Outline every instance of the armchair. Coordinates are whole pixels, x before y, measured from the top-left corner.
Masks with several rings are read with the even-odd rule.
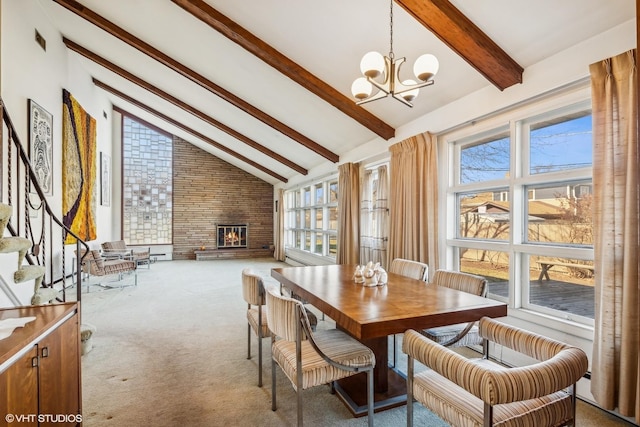
[[[282,296],[276,286],[266,290],[267,322],[272,334],[272,410],[276,411],[276,363],[282,369],[296,391],[297,405],[297,425],[301,427],[303,423],[302,402],[302,391],[315,386],[331,383],[336,380],[363,372],[367,373],[368,426],[373,426],[374,403],[373,378],[373,371],[375,364],[375,355],[370,349],[345,333],[336,329],[313,332],[303,304],[298,300]]]
[[[138,266],[144,264],[146,264],[149,269],[151,264],[150,253],[150,247],[128,247],[123,239],[118,241],[105,242],[101,244],[104,255],[108,258],[114,257],[125,258],[135,261]]]
[[[133,273],[134,277],[134,285],[137,286],[137,262],[125,259],[104,259],[99,250],[91,250],[87,252],[85,251],[75,255],[82,257],[82,273],[86,279],[87,293],[90,289],[92,277],[103,277],[113,275],[117,275],[117,281],[121,281],[124,277],[124,273]],[[72,276],[75,281],[75,263],[73,263],[74,272]],[[112,286],[99,284],[107,288]]]
[[[575,424],[575,385],[588,369],[588,358],[581,349],[484,317],[479,322],[479,333],[483,339],[484,357],[480,359],[468,359],[412,330],[404,332],[403,351],[408,355],[407,390],[407,426],[413,426],[413,398],[453,426],[489,427],[493,426],[508,427],[524,426],[555,427]],[[534,363],[527,366],[508,368],[489,360],[489,342],[493,342],[535,359]],[[414,359],[431,368],[415,374]]]

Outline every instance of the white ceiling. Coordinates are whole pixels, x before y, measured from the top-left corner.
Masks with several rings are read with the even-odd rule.
[[[338,155],[343,154],[380,137],[249,53],[169,0],[79,0],[81,4]],[[359,61],[364,53],[373,49],[385,54],[389,51],[389,4],[387,0],[241,0],[205,0],[213,7],[345,95],[350,97],[350,85],[359,74]],[[454,5],[491,38],[522,67],[526,68],[556,53],[635,17],[635,2],[631,0],[537,0],[450,0]],[[102,30],[51,0],[40,0],[42,6],[62,35],[307,169],[318,167],[327,160]],[[423,53],[432,53],[438,57],[441,67],[434,86],[422,89],[412,110],[389,98],[362,106],[391,126],[398,128],[434,110],[492,84],[396,4],[394,8],[394,51],[397,57],[407,56],[406,73],[410,73],[413,60]],[[74,53],[82,65],[96,79],[169,116],[288,179],[299,173],[78,54]],[[130,112],[209,151],[213,154],[273,184],[279,180],[209,145],[115,96],[108,94],[114,105]]]

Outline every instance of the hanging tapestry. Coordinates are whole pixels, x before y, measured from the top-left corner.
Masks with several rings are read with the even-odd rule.
[[[96,239],[96,222],[95,218],[96,204],[96,121],[80,105],[77,101],[67,90],[63,89],[63,149],[62,170],[63,198],[62,202],[63,214],[63,223],[82,240],[89,241]],[[65,244],[71,244],[76,242],[76,238],[68,234],[65,240]]]

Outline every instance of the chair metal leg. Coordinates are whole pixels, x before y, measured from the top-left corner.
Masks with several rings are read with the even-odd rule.
[[[302,387],[298,385],[297,390],[297,426],[299,427],[303,427],[302,398]]]
[[[258,332],[258,378],[258,387],[262,387],[263,386],[262,379],[262,337],[260,332]]]
[[[272,356],[271,364],[272,380],[272,411],[276,411],[277,408],[276,403],[276,371],[275,373],[276,367],[276,363]],[[273,339],[272,342],[273,344]]]
[[[248,322],[247,331],[247,342],[248,346],[247,359],[250,359],[251,357],[251,326]]]
[[[393,358],[392,367],[394,367],[395,369],[397,357],[397,349],[396,334],[393,334]]]
[[[374,388],[373,369],[370,369],[367,373],[367,393],[368,415],[368,426],[373,427],[374,419],[374,399],[373,392]]]
[[[414,361],[413,357],[408,355],[407,366],[407,395],[406,397],[407,401],[406,405],[407,409],[407,427],[413,427],[413,388],[414,366]]]

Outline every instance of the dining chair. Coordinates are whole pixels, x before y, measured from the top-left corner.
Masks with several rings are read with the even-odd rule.
[[[473,345],[482,345],[482,339],[479,334],[476,322],[470,322],[466,323],[437,327],[428,329],[422,331],[423,335],[432,340],[446,347],[459,347]],[[462,272],[442,270],[437,270],[434,275],[431,285],[441,286],[461,291],[480,296],[486,297],[488,286],[487,280],[483,277]]]
[[[428,266],[426,263],[400,258],[394,258],[392,261],[388,270],[389,272],[427,282],[428,278]],[[393,336],[393,353],[392,366],[395,367],[397,358],[397,344],[396,333]]]
[[[297,399],[297,426],[303,426],[302,391],[315,386],[332,383],[337,380],[363,372],[367,374],[368,425],[373,426],[374,403],[373,396],[373,371],[375,364],[375,356],[372,350],[340,330],[334,329],[312,332],[304,305],[298,300],[281,295],[277,286],[268,287],[266,294],[267,316],[269,327],[272,333],[272,410],[276,411],[276,363],[281,368],[293,386]]]
[[[575,426],[576,400],[576,383],[588,370],[588,360],[584,351],[576,347],[511,326],[483,316],[479,323],[479,333],[483,340],[483,358],[469,359],[425,337],[416,331],[409,330],[404,333],[403,350],[408,355],[407,376],[407,427],[413,426],[413,404],[414,399],[451,425],[458,426],[489,427],[496,426],[505,427],[528,426],[542,427]],[[508,348],[532,358],[533,362],[525,366],[509,368],[490,360],[490,343]],[[430,368],[416,373],[415,360]]]
[[[242,290],[243,298],[247,304],[247,319],[248,323],[247,330],[247,340],[248,348],[247,359],[251,359],[251,339],[252,329],[257,337],[258,345],[258,387],[262,387],[262,339],[270,336],[270,332],[267,321],[265,301],[265,291],[262,277],[249,268],[242,269]]]

